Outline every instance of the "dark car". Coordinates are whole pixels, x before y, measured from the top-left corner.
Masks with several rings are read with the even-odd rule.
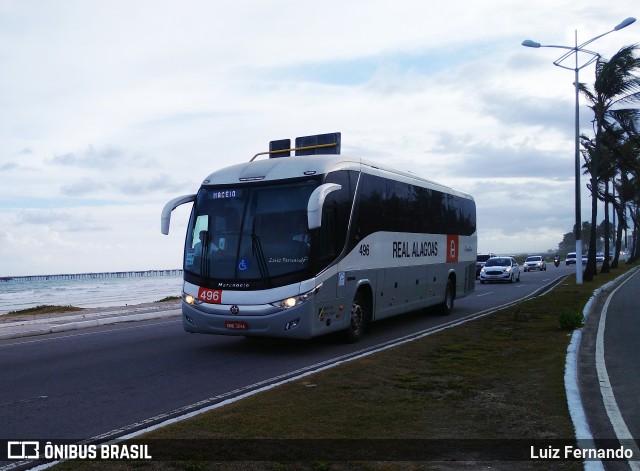
[[[477,256],[476,269],[476,279],[479,278],[480,272],[482,268],[485,264],[487,260],[493,257],[495,257],[495,254],[491,253],[487,254],[478,254]]]

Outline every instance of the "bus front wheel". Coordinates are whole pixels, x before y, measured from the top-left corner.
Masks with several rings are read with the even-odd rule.
[[[360,291],[355,296],[352,305],[349,325],[345,333],[345,338],[348,343],[354,343],[359,341],[363,337],[368,319],[367,308],[366,303]]]

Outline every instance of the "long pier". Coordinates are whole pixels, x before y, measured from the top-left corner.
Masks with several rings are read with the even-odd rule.
[[[111,272],[84,273],[74,274],[33,275],[23,276],[0,277],[0,282],[15,281],[36,281],[59,280],[92,279],[128,278],[139,277],[175,276],[182,276],[184,270],[180,269],[174,269],[170,270],[157,270],[135,271]]]

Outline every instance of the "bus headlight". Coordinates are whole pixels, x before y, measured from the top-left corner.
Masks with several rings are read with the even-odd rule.
[[[321,284],[309,291],[303,294],[287,298],[283,300],[272,303],[269,303],[273,306],[278,307],[282,309],[288,309],[299,305],[307,301],[313,297],[321,288],[323,284]]]
[[[198,304],[202,304],[200,303],[202,302],[195,297],[189,294],[183,292],[183,300],[188,304],[192,306],[194,306]]]

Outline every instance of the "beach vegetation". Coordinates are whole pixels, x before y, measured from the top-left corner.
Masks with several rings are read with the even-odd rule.
[[[9,316],[30,315],[39,315],[46,314],[63,313],[79,311],[85,310],[82,308],[69,305],[39,305],[34,307],[18,310],[10,311],[5,315]]]

